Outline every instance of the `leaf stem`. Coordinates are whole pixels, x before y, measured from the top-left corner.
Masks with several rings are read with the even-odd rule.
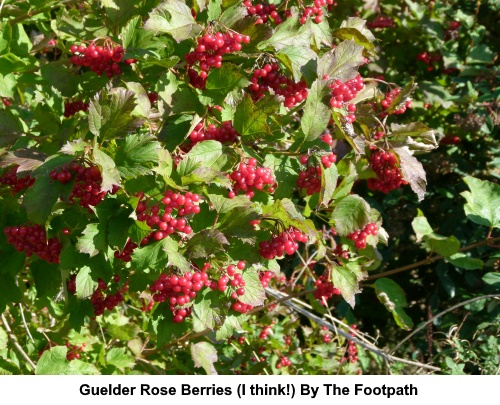
[[[19,352],[34,372],[36,369],[36,365],[30,358],[22,348],[19,344],[17,338],[10,327],[10,326],[7,321],[4,314],[2,312],[1,319],[3,324],[8,333],[9,338],[18,352]]]

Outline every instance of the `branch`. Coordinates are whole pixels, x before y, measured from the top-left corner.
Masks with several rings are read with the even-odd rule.
[[[441,371],[441,369],[436,367],[396,357],[382,351],[382,350],[371,344],[366,343],[352,336],[348,333],[338,329],[336,329],[334,325],[325,321],[317,316],[293,303],[293,302],[284,301],[284,305],[285,305],[319,324],[326,327],[332,331],[338,330],[337,331],[340,335],[347,339],[380,356],[387,361],[399,362],[418,367],[434,371]],[[266,292],[276,298],[282,298],[281,293],[275,290],[266,287]]]
[[[402,340],[391,350],[391,353],[394,353],[397,349],[401,347],[401,345],[436,319],[458,308],[482,299],[500,298],[500,294],[492,294],[473,298],[463,302],[455,305],[439,313],[421,325]]]
[[[398,273],[409,270],[446,258],[448,256],[437,255],[412,264],[395,269],[391,270],[378,274],[370,276],[364,280],[372,280]],[[475,243],[459,249],[458,252],[462,252],[473,249],[480,246],[489,244],[500,241],[500,237],[495,237],[497,238],[488,239]]]
[[[34,372],[36,368],[36,365],[24,351],[20,345],[19,344],[17,338],[14,334],[9,325],[4,315],[2,313],[1,318],[2,322],[6,329],[8,333],[8,335],[14,346],[17,350],[27,362],[32,369]]]

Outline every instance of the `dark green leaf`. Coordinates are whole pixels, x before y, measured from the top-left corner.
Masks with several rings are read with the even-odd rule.
[[[84,266],[78,271],[76,278],[76,295],[78,299],[82,300],[91,296],[96,289],[97,283],[92,279],[91,270],[89,266]]]
[[[160,147],[159,143],[155,141],[153,137],[145,135],[140,135],[134,134],[126,137],[123,143],[120,144],[115,153],[115,161],[117,169],[124,178],[135,177],[139,175],[150,174],[153,166],[158,163],[159,159],[158,150]]]
[[[305,141],[311,141],[318,138],[325,131],[330,119],[330,108],[329,101],[331,97],[331,91],[329,88],[326,80],[318,79],[312,84],[305,104],[304,113],[300,124],[305,136]]]
[[[413,327],[413,323],[411,319],[404,311],[404,309],[407,305],[405,294],[402,288],[397,283],[390,279],[386,278],[381,278],[375,281],[375,291],[380,302],[392,313],[397,324],[402,328],[408,330]]]
[[[217,373],[213,363],[217,362],[217,351],[210,343],[206,342],[199,342],[195,344],[193,342],[190,347],[191,349],[191,353],[195,367],[202,367],[208,375],[216,375]]]
[[[461,192],[461,194],[467,201],[464,207],[465,213],[471,221],[480,225],[491,227],[500,228],[500,185],[487,181],[480,180],[470,176],[468,176],[463,179],[469,187],[470,191]]]
[[[364,61],[362,53],[363,47],[351,40],[347,40],[342,42],[335,48],[322,56],[318,63],[318,77],[323,78],[326,74],[331,79],[337,79],[345,82],[354,78],[358,73],[358,67],[362,65]]]
[[[349,195],[340,201],[335,208],[332,214],[332,219],[334,223],[335,230],[342,236],[345,236],[354,231],[361,229],[370,222],[370,206],[363,198],[357,195]]]
[[[294,16],[287,19],[277,27],[273,35],[268,39],[260,43],[259,48],[262,50],[271,47],[278,51],[287,46],[309,47],[309,45],[311,34],[311,30],[310,28],[311,22],[309,18],[305,24],[300,24],[298,16]]]
[[[220,231],[213,229],[205,229],[194,235],[188,242],[186,246],[186,256],[193,258],[207,258],[213,254],[224,250],[223,244],[229,244],[229,243],[224,235]]]

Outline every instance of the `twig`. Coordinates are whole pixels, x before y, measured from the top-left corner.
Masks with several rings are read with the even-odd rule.
[[[390,352],[393,353],[402,346],[402,344],[409,340],[412,337],[426,327],[427,325],[431,323],[436,319],[458,308],[476,301],[484,299],[495,298],[500,298],[500,294],[492,294],[473,298],[463,302],[455,305],[439,313],[427,321],[425,322],[399,342]]]
[[[391,270],[378,274],[370,276],[364,280],[372,280],[398,273],[409,270],[446,258],[447,256],[437,255],[412,264],[395,269]],[[457,251],[459,252],[463,252],[480,246],[489,244],[500,241],[500,237],[495,237],[497,238],[487,239],[462,248]]]
[[[441,371],[441,369],[436,367],[396,357],[386,353],[373,345],[364,342],[352,336],[348,333],[338,329],[338,334],[342,335],[345,338],[382,357],[386,361],[399,362],[418,367],[434,371]],[[297,312],[319,324],[326,327],[332,331],[334,331],[334,325],[325,321],[317,316],[293,303],[294,302],[284,301],[284,304]],[[282,298],[279,292],[268,287],[266,291],[268,294],[276,298]]]
[[[23,306],[22,302],[19,306],[22,320],[23,322],[23,324],[26,330],[27,334],[32,342],[35,343],[35,342],[31,334],[25,319],[23,307]]]
[[[8,333],[8,335],[14,346],[17,350],[27,362],[34,372],[36,369],[36,365],[25,352],[19,344],[17,338],[14,334],[9,325],[3,313],[2,312],[1,319],[3,324]]]

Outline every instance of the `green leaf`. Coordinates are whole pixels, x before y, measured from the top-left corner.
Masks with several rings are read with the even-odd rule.
[[[182,254],[178,252],[178,244],[174,239],[167,238],[167,242],[165,246],[165,250],[168,256],[168,261],[167,266],[174,266],[181,270],[183,273],[188,272],[192,270],[190,263],[186,260]]]
[[[241,73],[241,69],[235,65],[230,63],[224,63],[220,69],[212,69],[208,75],[205,89],[202,94],[202,100],[204,100],[207,105],[222,105],[231,92],[240,90],[247,87],[250,83],[250,82],[245,75]]]
[[[64,165],[71,162],[74,158],[68,155],[54,155],[33,171],[31,176],[36,178],[35,183],[26,192],[22,205],[26,208],[28,216],[33,222],[40,224],[45,224],[52,212],[53,207],[64,190],[69,193],[71,189],[71,184],[64,185],[59,182],[55,182],[51,180],[50,175],[51,171]]]
[[[281,49],[276,56],[292,73],[295,82],[299,82],[302,78],[302,76],[306,77],[309,82],[312,82],[315,78],[317,70],[317,54],[308,47],[302,47],[293,45],[295,46],[287,46]]]
[[[186,39],[194,38],[202,31],[201,27],[197,24],[192,15],[190,9],[183,1],[177,0],[165,0],[149,14],[149,18],[144,25],[144,29],[157,31],[170,34],[178,43]]]
[[[120,174],[116,167],[115,161],[107,154],[101,149],[93,148],[93,160],[100,168],[102,179],[101,190],[108,192],[112,190],[114,185],[119,186],[121,185],[121,181]]]
[[[207,9],[208,9],[207,14],[209,22],[210,21],[218,20],[221,14],[221,5],[222,1],[220,0],[209,0],[209,3]]]
[[[363,198],[357,195],[349,195],[340,201],[332,212],[332,219],[334,223],[335,230],[342,236],[345,236],[354,231],[361,229],[370,222],[370,206]]]
[[[298,16],[294,16],[287,19],[277,27],[273,35],[268,39],[259,44],[258,48],[262,50],[271,47],[278,51],[287,46],[309,47],[311,32],[310,27],[311,23],[309,18],[305,24],[300,24]]]
[[[322,78],[326,75],[328,75],[330,79],[337,79],[345,82],[354,78],[358,73],[358,67],[364,63],[364,59],[362,53],[363,47],[351,40],[347,40],[342,42],[335,48],[322,56],[318,63],[318,77]]]
[[[195,367],[202,367],[208,375],[217,375],[217,372],[213,364],[217,361],[217,351],[210,343],[206,342],[199,342],[195,344],[193,342],[190,347],[193,360]]]
[[[188,87],[187,84],[177,78],[174,73],[169,70],[166,74],[161,77],[158,81],[157,87],[159,96],[164,103],[165,112],[167,116],[171,114],[184,114],[194,112],[198,113],[201,115],[204,113],[205,109],[199,100],[199,98],[192,88]]]
[[[404,309],[407,305],[407,301],[403,290],[397,283],[390,279],[386,278],[379,278],[374,284],[376,293],[379,300],[393,315],[396,322],[402,329],[410,330],[413,326],[413,321],[404,311]]]
[[[17,84],[17,81],[15,76],[11,73],[8,74],[4,76],[0,73],[0,97],[5,97],[10,98],[14,97],[14,91]]]
[[[127,352],[125,348],[116,348],[116,347],[109,350],[106,355],[106,364],[113,366],[119,369],[123,372],[127,368],[133,368],[135,365],[135,361],[133,357],[129,354]]]
[[[248,315],[238,314],[239,315],[234,315],[230,313],[224,318],[224,322],[222,326],[216,332],[216,340],[224,340],[228,339],[233,335],[234,331],[238,331],[243,330],[242,324],[248,317]]]
[[[151,232],[151,228],[144,222],[135,220],[133,224],[131,226],[128,231],[129,236],[133,242],[139,245],[143,238],[147,237]]]
[[[135,94],[133,91],[122,88],[114,88],[108,93],[101,91],[95,98],[91,100],[88,112],[88,116],[89,128],[91,132],[102,140],[107,140],[122,137],[142,124],[143,120],[139,118],[132,116],[132,113],[136,107]]]
[[[162,146],[152,137],[153,136],[133,134],[126,137],[124,141],[120,144],[115,153],[115,159],[116,167],[121,176],[125,178],[135,177],[141,175],[150,174],[152,169],[159,161],[158,149]]]
[[[8,147],[12,146],[23,133],[23,127],[19,118],[10,111],[6,109],[0,109],[0,148]]]
[[[105,14],[110,20],[113,24],[120,26],[126,23],[132,16],[138,12],[136,5],[127,0],[101,0],[101,4],[103,5],[105,10]]]
[[[193,307],[194,314],[199,320],[204,328],[208,328],[214,331],[221,321],[221,314],[223,307],[220,293],[207,288],[202,290],[196,297]]]
[[[165,267],[168,261],[168,257],[165,248],[168,243],[168,237],[159,241],[134,250],[132,257],[132,267],[139,271],[149,269],[153,270],[156,273],[160,273]]]
[[[143,86],[139,83],[135,82],[126,82],[125,84],[129,90],[133,91],[135,95],[136,101],[137,99],[137,104],[134,110],[135,115],[139,115],[140,116],[146,118],[148,117],[151,109],[151,103],[147,93]]]
[[[255,306],[263,305],[266,299],[265,291],[259,278],[258,272],[252,269],[248,269],[243,271],[242,277],[245,282],[245,293],[237,298],[244,304]]]
[[[388,107],[387,109],[387,113],[390,114],[402,107],[407,101],[411,100],[410,95],[414,92],[418,85],[415,83],[413,78],[411,78],[409,83],[405,87],[394,99]]]
[[[319,238],[319,234],[315,227],[314,223],[308,219],[307,220],[298,212],[294,203],[289,199],[276,200],[272,205],[264,206],[262,214],[264,218],[272,218],[281,221],[286,228],[293,226],[306,234],[310,240],[315,240]]]
[[[21,302],[22,298],[22,294],[19,288],[16,284],[15,280],[13,276],[9,274],[0,274],[0,310],[1,312],[5,311],[7,305],[11,305],[13,303],[17,303]]]
[[[491,227],[500,228],[500,185],[488,181],[484,181],[470,176],[464,178],[465,183],[469,186],[470,192],[468,191],[462,192],[461,194],[467,201],[464,207],[465,213],[470,220],[477,224]]]
[[[203,163],[203,165],[212,169],[215,164],[220,159],[223,154],[223,150],[222,145],[220,142],[212,140],[197,143],[186,155],[184,159],[188,158],[195,162]]]
[[[328,168],[322,167],[322,182],[319,201],[323,205],[327,207],[330,201],[337,186],[338,176],[337,166],[333,165]]]
[[[64,346],[54,346],[48,350],[44,351],[38,362],[36,367],[35,374],[40,375],[61,375],[76,374],[76,372],[71,372],[69,367],[70,363],[66,358],[67,352],[67,348]]]
[[[39,261],[35,261],[30,264],[30,271],[33,277],[35,284],[38,299],[49,296],[56,296],[62,283],[60,270],[58,268],[57,264],[50,264]]]
[[[413,155],[408,146],[404,146],[400,147],[396,147],[392,150],[398,155],[400,162],[400,168],[403,179],[409,183],[412,189],[417,195],[418,201],[422,201],[424,199],[426,190],[426,174],[422,165]]]
[[[305,136],[304,141],[311,141],[318,138],[324,131],[327,127],[330,119],[330,110],[329,101],[331,97],[331,91],[326,80],[317,79],[312,85],[305,103],[304,112],[301,122],[301,127]]]
[[[106,228],[106,224],[102,222],[97,223],[91,223],[87,224],[83,232],[81,237],[79,237],[76,246],[79,252],[89,254],[91,258],[96,255],[100,252],[106,251],[107,247]]]
[[[129,341],[133,339],[137,336],[140,331],[139,326],[131,322],[129,318],[119,314],[115,313],[105,318],[106,325],[106,329],[112,338],[124,341]]]
[[[190,239],[186,245],[186,255],[191,258],[207,258],[213,254],[224,250],[223,245],[229,244],[225,236],[219,231],[215,229],[205,229],[197,233]]]
[[[455,266],[463,269],[470,270],[482,269],[484,265],[483,261],[479,259],[469,257],[464,253],[457,253],[448,257],[447,260]]]
[[[343,21],[340,28],[333,33],[334,36],[341,39],[354,40],[357,44],[362,46],[373,56],[375,56],[375,48],[373,44],[375,40],[374,36],[368,28],[366,28],[366,21],[360,18],[356,17],[348,17],[348,19]]]
[[[423,213],[419,210],[419,215],[412,221],[412,225],[417,237],[417,242],[424,240],[429,250],[438,254],[445,256],[451,256],[458,252],[461,243],[453,236],[447,237],[439,235],[433,232],[432,228],[429,224],[427,220],[423,215]]]
[[[234,29],[234,26],[238,23],[248,15],[247,10],[238,0],[235,4],[225,10],[222,14],[219,21],[221,25],[229,28]]]
[[[272,134],[267,123],[268,115],[274,113],[279,106],[277,99],[273,98],[265,98],[254,104],[254,103],[250,95],[246,93],[242,100],[236,107],[233,122],[233,126],[242,137],[242,140],[252,140],[262,136],[268,135]]]
[[[91,268],[87,266],[83,266],[78,272],[76,278],[76,294],[77,298],[81,300],[90,297],[93,293],[97,287],[97,283],[92,279],[91,274]]]
[[[353,309],[355,305],[355,294],[360,293],[359,282],[368,276],[356,262],[346,262],[341,266],[331,266],[331,280],[334,286],[341,291],[342,296]]]
[[[491,285],[498,288],[499,286],[500,288],[500,273],[488,272],[490,273],[486,273],[482,278],[482,279],[486,284]]]

